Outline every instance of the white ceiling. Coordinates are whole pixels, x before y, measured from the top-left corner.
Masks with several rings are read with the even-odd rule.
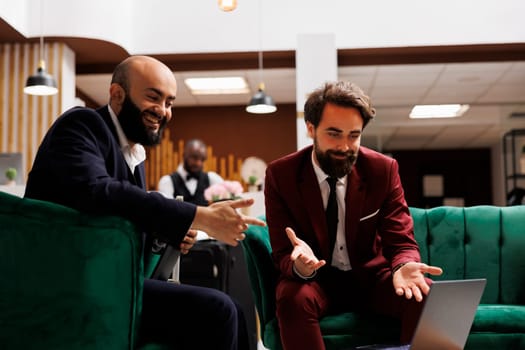
[[[493,62],[360,66],[345,66],[338,69],[339,79],[354,82],[369,94],[377,111],[376,119],[365,130],[363,144],[382,150],[464,148],[490,147],[500,142],[504,132],[514,128],[525,128],[525,117],[509,117],[513,113],[525,113],[525,61]],[[176,106],[206,106],[245,105],[256,90],[260,77],[259,70],[215,71],[175,72],[179,86]],[[244,76],[249,83],[252,90],[251,94],[192,96],[183,82],[186,77],[227,76]],[[264,69],[263,76],[267,93],[273,97],[277,105],[296,102],[296,78],[294,68],[279,69]],[[414,104],[437,104],[454,103],[470,104],[470,110],[460,118],[440,120],[409,120],[408,115]],[[105,74],[77,75],[77,87],[100,105],[107,103],[110,74]]]

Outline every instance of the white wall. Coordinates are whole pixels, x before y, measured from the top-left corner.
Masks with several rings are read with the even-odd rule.
[[[63,56],[60,62],[62,66],[60,70],[62,73],[60,77],[61,79],[61,85],[62,89],[61,94],[61,102],[60,111],[57,113],[60,114],[68,109],[77,105],[76,92],[76,81],[75,83],[76,76],[76,69],[75,52],[65,45],[62,46],[63,52],[62,51]]]

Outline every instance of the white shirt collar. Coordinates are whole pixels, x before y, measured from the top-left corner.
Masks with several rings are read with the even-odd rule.
[[[184,167],[182,163],[180,163],[177,168],[177,171],[181,176],[185,181],[188,174],[188,173]]]
[[[108,105],[108,109],[112,120],[117,132],[119,143],[125,159],[132,173],[134,172],[136,166],[141,163],[145,161],[146,157],[146,153],[144,148],[141,144],[135,143],[132,147],[126,137],[118,119],[115,113],[112,109],[110,105]]]

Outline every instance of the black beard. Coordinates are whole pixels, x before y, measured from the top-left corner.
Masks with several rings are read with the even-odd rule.
[[[190,176],[196,178],[194,179],[199,179],[201,172],[202,174],[202,169],[197,171],[192,171],[187,161],[184,161],[184,168]]]
[[[332,177],[341,178],[350,173],[354,164],[356,163],[357,158],[357,154],[351,151],[347,152],[339,152],[330,150],[323,152],[318,148],[317,140],[314,139],[314,151],[317,159],[321,168],[328,176]],[[342,160],[331,157],[332,153],[334,155],[342,155],[347,157]]]
[[[166,118],[162,118],[158,132],[151,130],[144,125],[142,119],[143,113],[149,113],[158,116],[152,112],[145,110],[146,111],[141,111],[128,95],[126,95],[120,112],[117,117],[125,135],[132,142],[141,144],[144,146],[150,146],[159,144],[162,138],[162,134],[167,124]]]

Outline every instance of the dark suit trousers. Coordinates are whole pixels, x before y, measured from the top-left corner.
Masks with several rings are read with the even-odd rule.
[[[207,350],[211,349],[238,350],[237,342],[238,316],[236,306],[230,297],[224,293],[215,289],[186,285],[181,285],[154,280],[145,280],[144,284],[142,316],[139,337],[139,345],[150,342],[154,342],[168,345],[174,349]]]
[[[312,350],[321,350],[325,349],[318,321],[322,316],[349,311],[357,311],[382,314],[400,319],[402,328],[400,340],[403,344],[410,342],[422,309],[424,302],[416,302],[413,298],[408,300],[404,297],[397,296],[393,287],[392,277],[389,269],[384,269],[373,276],[369,276],[353,271],[343,272],[331,267],[325,266],[319,270],[317,278],[309,282],[292,279],[280,280],[276,288],[277,315],[280,329],[281,341],[285,350],[307,349]]]

